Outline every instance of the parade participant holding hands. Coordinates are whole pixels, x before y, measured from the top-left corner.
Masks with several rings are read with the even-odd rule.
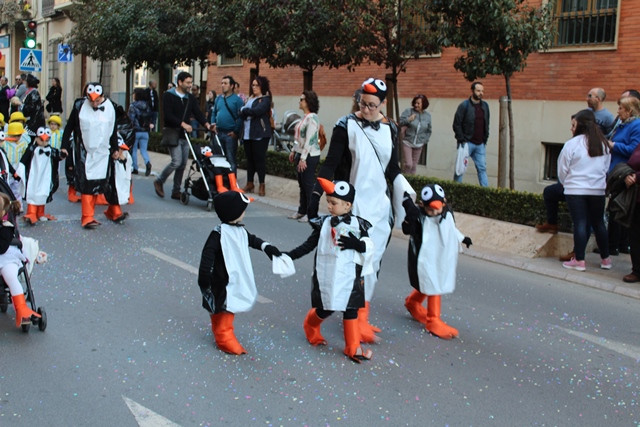
[[[351,209],[356,192],[353,186],[344,181],[332,182],[322,178],[317,178],[327,195],[329,216],[315,217],[310,221],[313,231],[310,237],[301,245],[288,253],[292,260],[302,257],[317,248],[312,279],[312,309],[307,313],[303,327],[308,341],[313,345],[326,345],[327,343],[320,331],[321,323],[335,311],[344,311],[343,318],[345,345],[344,354],[358,363],[363,359],[371,359],[372,350],[364,351],[360,346],[361,337],[357,318],[359,309],[364,306],[364,285],[363,274],[370,273],[373,244],[366,231],[372,226],[367,221],[352,214]]]
[[[408,255],[408,268],[410,284],[415,289],[405,300],[405,306],[414,319],[425,325],[426,329],[433,334],[444,339],[450,339],[458,336],[458,330],[448,325],[440,319],[441,309],[441,295],[454,292],[455,287],[457,263],[461,243],[469,247],[472,243],[470,238],[463,235],[456,227],[452,213],[447,206],[444,189],[436,183],[423,187],[417,208],[409,194],[405,194],[403,205],[406,211],[406,216],[402,226],[403,233],[410,236]],[[427,298],[427,306],[426,311],[422,303]]]
[[[202,305],[210,314],[212,331],[218,348],[225,352],[238,355],[247,353],[235,336],[233,322],[236,313],[250,311],[258,296],[248,247],[264,251],[270,259],[282,255],[276,247],[249,233],[241,223],[246,209],[251,200],[241,193],[234,191],[219,193],[214,199],[214,208],[222,223],[214,228],[207,240],[202,251],[198,277],[198,283],[203,297]]]
[[[26,186],[25,198],[27,202],[27,212],[24,216],[24,219],[28,224],[33,225],[40,220],[41,221],[57,220],[54,216],[45,213],[45,204],[52,201],[52,197],[58,187],[58,166],[60,159],[60,152],[49,144],[51,133],[50,129],[42,127],[37,130],[35,144],[30,145],[25,153],[22,157],[21,162],[25,166]]]
[[[81,223],[84,228],[93,229],[101,224],[94,218],[96,200],[99,194],[104,193],[109,205],[105,213],[108,219],[121,224],[126,217],[120,209],[114,189],[111,172],[114,159],[118,157],[118,140],[116,124],[116,114],[114,104],[104,96],[102,85],[97,82],[87,83],[84,92],[84,97],[75,101],[63,134],[61,150],[65,156],[69,153],[73,141],[74,173],[74,186],[81,193],[82,213]]]
[[[321,178],[347,181],[356,188],[356,196],[353,203],[353,214],[365,219],[373,225],[368,234],[374,243],[373,269],[371,274],[364,275],[365,283],[365,307],[359,310],[358,317],[363,342],[376,342],[375,332],[380,331],[368,323],[369,307],[377,281],[382,257],[390,238],[394,214],[399,227],[404,217],[402,202],[404,192],[415,195],[414,191],[400,172],[397,154],[397,127],[380,112],[384,106],[387,90],[386,84],[382,80],[371,78],[362,83],[362,93],[358,103],[360,110],[339,119],[333,130],[328,155],[318,174]],[[308,210],[309,219],[317,216],[319,200],[323,192],[321,185],[315,184]],[[393,184],[393,202],[387,194],[387,181]]]

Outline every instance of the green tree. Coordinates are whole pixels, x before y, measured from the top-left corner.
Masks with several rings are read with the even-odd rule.
[[[509,143],[509,188],[514,189],[514,134],[511,87],[511,78],[513,74],[524,69],[528,55],[534,52],[550,48],[552,39],[551,14],[553,2],[537,7],[530,6],[528,0],[448,0],[433,2],[431,7],[436,11],[444,14],[447,18],[443,23],[443,28],[450,43],[462,49],[463,54],[456,59],[454,67],[463,73],[468,80],[473,81],[488,75],[502,75],[505,81],[508,103]]]
[[[364,50],[369,60],[390,70],[390,79],[392,86],[395,119],[399,117],[397,82],[398,75],[406,70],[406,66],[409,60],[418,58],[422,55],[427,55],[439,53],[443,42],[442,34],[439,28],[441,21],[440,13],[429,8],[429,3],[422,0],[379,0],[365,2],[360,12],[362,16],[359,31],[367,35],[368,39],[364,43]]]

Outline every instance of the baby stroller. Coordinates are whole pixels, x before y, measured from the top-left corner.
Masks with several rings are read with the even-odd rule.
[[[220,192],[228,191],[224,184],[228,184],[232,189],[237,189],[237,184],[235,181],[235,174],[232,172],[231,167],[225,156],[224,150],[216,134],[212,133],[210,137],[211,146],[205,146],[201,147],[196,144],[192,145],[187,134],[186,137],[194,160],[191,165],[184,183],[184,190],[181,194],[181,202],[187,206],[191,194],[199,199],[207,201],[207,210],[210,211],[213,205],[213,197]]]
[[[47,316],[43,307],[37,307],[30,279],[30,273],[27,265],[24,262],[18,273],[19,279],[23,282],[25,298],[33,310],[41,316],[40,318],[31,315],[31,323],[38,326],[40,331],[45,331],[47,324]],[[11,302],[11,296],[8,286],[0,274],[0,312],[6,313]],[[4,179],[0,179],[0,192],[7,194],[12,201],[16,199],[8,184]],[[16,234],[19,238],[19,233],[16,219],[12,213],[9,213],[9,219],[16,227]],[[29,332],[31,324],[24,324],[20,326],[23,332]],[[36,259],[37,249],[28,262],[34,263]]]
[[[291,152],[295,143],[295,128],[302,119],[302,118],[296,111],[286,111],[284,114],[282,123],[278,124],[274,130],[272,137],[272,142],[276,151],[280,151]]]

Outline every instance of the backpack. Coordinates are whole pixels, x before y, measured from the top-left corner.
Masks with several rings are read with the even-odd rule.
[[[321,123],[318,132],[318,137],[319,147],[321,151],[323,150],[327,143],[327,139],[324,127]]]
[[[152,113],[149,107],[143,110],[142,109],[138,110],[139,112],[139,116],[138,120],[140,127],[146,130],[149,130],[151,125]]]

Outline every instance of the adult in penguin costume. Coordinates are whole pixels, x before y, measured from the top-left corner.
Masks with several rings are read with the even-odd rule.
[[[222,351],[232,354],[243,354],[247,353],[235,336],[233,322],[236,313],[249,311],[258,297],[251,260],[248,247],[264,251],[271,260],[273,256],[281,256],[280,250],[247,231],[241,222],[244,217],[244,212],[251,200],[241,193],[234,191],[219,193],[214,199],[214,208],[222,223],[214,228],[203,247],[198,277],[198,283],[203,297],[202,306],[210,313],[211,325],[216,344]]]
[[[45,204],[51,202],[54,194],[58,187],[58,166],[60,158],[60,151],[51,147],[50,142],[51,132],[49,128],[39,127],[36,133],[35,143],[29,145],[21,160],[25,168],[26,183],[25,198],[27,202],[27,211],[23,218],[28,224],[33,225],[39,220],[43,221],[56,220],[54,216],[45,213]]]
[[[93,229],[101,224],[94,217],[97,197],[100,193],[104,194],[109,205],[105,213],[108,219],[121,224],[126,217],[118,204],[113,177],[113,163],[118,156],[118,142],[115,105],[103,95],[103,87],[96,82],[87,84],[84,91],[84,97],[75,101],[63,134],[61,151],[66,155],[70,150],[73,141],[74,184],[76,189],[81,193],[82,213],[81,223],[84,228]]]
[[[406,192],[403,204],[407,213],[401,227],[404,233],[410,236],[408,251],[408,269],[410,284],[414,289],[405,301],[405,306],[414,319],[424,324],[428,331],[442,339],[450,339],[458,336],[458,330],[448,325],[440,319],[441,309],[441,295],[454,292],[455,286],[457,262],[462,243],[469,247],[472,243],[470,238],[465,236],[456,228],[453,214],[446,205],[445,192],[439,184],[429,184],[422,189],[418,206],[414,204],[412,197]],[[427,298],[427,308],[421,305]]]
[[[384,106],[387,90],[386,85],[382,80],[370,78],[361,84],[362,93],[358,102],[359,110],[339,119],[334,127],[327,157],[318,174],[321,178],[347,181],[355,187],[356,195],[353,204],[353,214],[365,219],[373,225],[368,234],[374,243],[373,268],[371,273],[365,275],[365,307],[359,310],[358,319],[363,342],[375,342],[377,338],[375,334],[379,329],[369,324],[370,303],[375,289],[381,264],[381,260],[390,238],[395,216],[395,225],[400,226],[404,216],[402,202],[404,191],[415,196],[415,192],[401,174],[397,154],[397,128],[381,111]],[[319,201],[323,192],[322,187],[317,183],[311,196],[308,212],[309,219],[317,215]],[[392,184],[391,197],[388,193],[388,183]]]
[[[326,345],[327,343],[320,331],[321,323],[335,311],[344,311],[343,320],[345,345],[344,354],[358,363],[363,359],[371,359],[372,350],[364,351],[360,345],[361,338],[358,323],[358,310],[364,307],[364,298],[365,288],[363,276],[373,270],[370,263],[374,245],[367,233],[371,226],[369,222],[352,214],[351,209],[356,192],[353,186],[344,181],[332,182],[322,178],[317,179],[326,193],[330,215],[312,218],[309,222],[313,230],[311,236],[300,246],[287,253],[293,261],[317,248],[314,260],[314,269],[312,277],[312,308],[307,314],[303,326],[308,341],[313,345]]]

